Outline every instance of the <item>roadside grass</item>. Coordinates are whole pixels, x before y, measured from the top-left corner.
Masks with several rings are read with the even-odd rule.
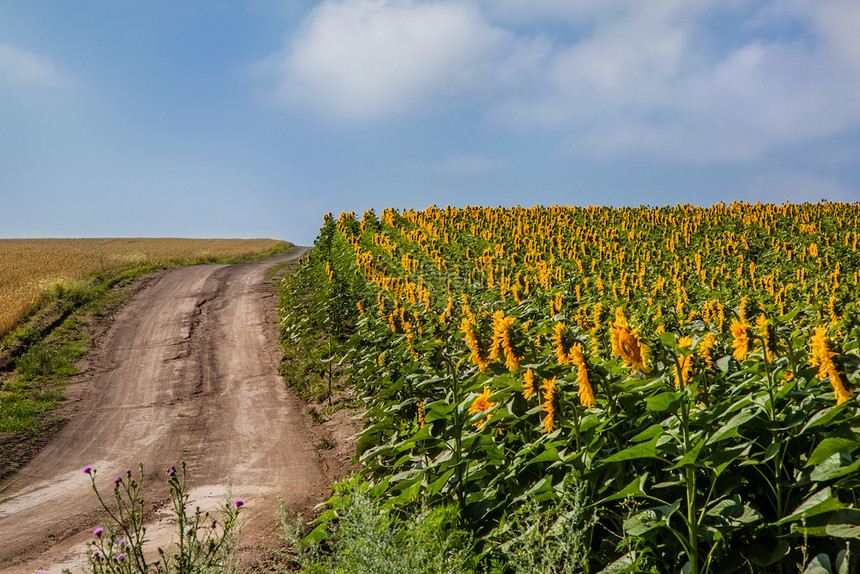
[[[327,335],[325,325],[327,318],[322,312],[329,295],[319,288],[318,278],[295,273],[296,264],[291,264],[280,288],[280,325],[283,356],[279,370],[282,377],[303,401],[322,403],[329,397],[329,384],[339,380],[341,369],[332,362],[337,353],[338,339]]]
[[[22,433],[33,434],[40,426],[36,422],[42,414],[61,405],[62,395],[59,389],[55,388],[44,389],[40,388],[20,387],[4,384],[3,391],[0,395],[0,432]]]
[[[279,276],[292,269],[295,268],[296,264],[294,261],[285,262],[279,263],[271,267],[266,271],[265,275],[267,279],[272,279]]]
[[[351,399],[332,401],[332,395],[345,388],[344,368],[337,360],[347,338],[331,329],[332,317],[324,311],[332,297],[331,293],[321,288],[319,277],[309,277],[307,272],[298,274],[298,262],[292,261],[276,265],[267,271],[268,278],[281,277],[279,292],[279,317],[282,358],[278,373],[305,403],[328,403],[319,410],[312,406],[307,411],[318,424],[324,422],[326,417],[343,408],[351,408],[357,406],[356,400]]]
[[[282,376],[304,401],[328,402],[329,408],[345,408],[355,404],[350,402],[341,406],[333,404],[332,396],[347,387],[345,374],[348,368],[348,360],[344,359],[350,337],[354,334],[358,298],[356,294],[362,292],[362,285],[354,278],[345,277],[332,282],[321,265],[301,265],[293,262],[282,280],[280,290],[280,334],[284,356],[279,370]],[[327,240],[318,240],[313,251],[300,258],[305,261],[329,253],[335,258],[347,253]],[[338,265],[348,265],[344,259]]]
[[[190,259],[169,258],[163,261],[132,264],[123,268],[108,270],[74,282],[56,283],[35,308],[26,315],[15,328],[0,338],[0,359],[7,358],[5,370],[0,370],[0,432],[19,434],[32,439],[41,435],[52,425],[47,413],[63,405],[64,390],[70,378],[78,373],[75,363],[91,346],[92,342],[87,334],[91,318],[105,317],[132,298],[133,291],[126,288],[146,275],[173,268],[197,264],[237,264],[288,253],[293,247],[288,244],[279,244],[274,248],[254,256],[220,258],[207,256]]]
[[[51,338],[36,341],[14,360],[14,370],[6,381],[0,384],[0,432],[22,433],[28,436],[36,436],[51,423],[42,415],[62,405],[67,379],[78,372],[74,364],[75,360],[81,356],[89,342],[83,330],[86,323],[77,316],[67,318]]]

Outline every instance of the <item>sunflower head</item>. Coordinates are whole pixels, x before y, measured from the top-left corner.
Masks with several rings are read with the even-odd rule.
[[[649,364],[650,350],[637,329],[630,329],[625,319],[622,323],[617,318],[610,328],[612,354],[623,359],[626,365],[637,371],[645,373],[649,372],[650,368]]]
[[[827,338],[827,329],[823,326],[819,325],[810,339],[810,349],[812,353],[812,361],[813,365],[821,365],[824,361],[828,360],[831,354],[830,349],[830,345]]]
[[[687,335],[678,340],[678,346],[684,351],[679,358],[679,369],[676,369],[675,378],[675,384],[676,388],[683,388],[689,382],[693,367],[693,358],[692,351],[693,339]]]
[[[746,295],[741,298],[738,309],[738,314],[742,323],[746,324],[756,317],[756,316],[761,310],[758,302]]]
[[[823,326],[818,326],[814,334],[810,339],[811,361],[813,365],[819,367],[818,378],[822,380],[829,377],[838,405],[850,398],[852,390],[847,383],[838,353],[827,336],[827,329]]]
[[[483,371],[488,367],[490,360],[488,345],[483,344],[480,329],[481,325],[477,320],[474,324],[468,317],[463,317],[461,324],[461,330],[465,336],[466,342],[471,352],[470,357],[471,361]]]
[[[492,318],[493,322],[493,333],[490,354],[490,358],[503,360],[506,368],[510,371],[516,371],[519,367],[519,361],[522,355],[518,348],[517,341],[519,337],[517,333],[516,321],[514,317],[506,317],[503,311],[499,310],[494,313]]]
[[[547,413],[543,419],[542,422],[544,428],[547,433],[552,433],[555,426],[555,409],[554,402],[556,391],[556,377],[551,378],[553,379],[545,380],[541,387],[544,392],[544,399],[543,410]]]
[[[474,400],[468,411],[472,415],[491,410],[497,403],[488,400],[492,392],[485,386],[482,393]],[[488,416],[475,423],[474,426],[481,428],[489,422],[491,415]]]
[[[598,329],[606,318],[607,313],[606,308],[602,302],[598,302],[593,306],[592,315],[592,329]]]
[[[837,404],[841,404],[850,398],[852,394],[852,388],[849,386],[843,373],[835,363],[828,372],[832,388],[833,387]]]
[[[733,320],[730,327],[733,338],[732,343],[734,358],[739,361],[744,361],[752,348],[752,340],[750,336],[750,330],[748,325],[744,322],[737,320]]]
[[[578,385],[577,393],[581,405],[587,408],[596,404],[595,394],[588,377],[588,369],[581,346],[576,342],[571,348],[571,362],[577,366],[577,373],[576,378]]]
[[[552,337],[555,348],[557,361],[559,365],[565,365],[570,363],[571,359],[566,341],[567,330],[565,324],[562,322],[557,322],[554,327]]]
[[[709,333],[699,342],[696,348],[696,353],[703,363],[704,368],[709,369],[713,369],[713,347],[716,342],[716,339],[713,334]]]
[[[844,306],[842,302],[839,298],[832,294],[829,298],[827,308],[831,323],[835,324],[839,321],[843,314],[844,310]]]
[[[523,397],[527,400],[533,395],[535,390],[534,386],[535,380],[535,376],[532,370],[528,369],[525,374],[523,378]]]

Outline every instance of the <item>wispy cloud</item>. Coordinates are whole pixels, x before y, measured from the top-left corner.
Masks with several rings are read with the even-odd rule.
[[[584,123],[587,115],[606,108],[600,127],[590,135],[590,146],[603,154],[635,153],[662,159],[700,162],[751,161],[782,147],[852,132],[860,126],[860,70],[857,66],[857,51],[860,8],[845,0],[814,2],[779,0],[768,2],[691,3],[663,0],[645,3],[592,2],[576,3],[536,0],[535,12],[567,22],[572,39],[559,41],[535,64],[529,84],[514,85],[504,96],[488,103],[491,115],[498,121],[525,128]],[[528,17],[523,1],[503,0],[492,11],[507,22]],[[718,20],[732,28],[731,41],[720,38]]]
[[[73,75],[63,70],[49,58],[6,44],[0,43],[0,83],[8,85],[26,87],[54,88],[63,86],[74,82]]]
[[[272,66],[278,81],[273,98],[287,106],[314,110],[326,118],[371,121],[453,105],[478,108],[487,120],[521,130],[570,128],[583,125],[603,109],[607,113],[590,136],[589,148],[602,155],[641,154],[657,158],[697,162],[749,162],[781,147],[849,133],[860,128],[860,6],[855,0],[771,0],[767,2],[654,0],[649,2],[538,0],[489,0],[425,2],[417,0],[329,0],[309,13],[300,32],[291,38]],[[731,41],[720,37],[720,25],[734,29]]]
[[[493,159],[484,157],[479,155],[469,154],[465,155],[455,155],[440,161],[435,162],[428,164],[420,164],[415,167],[427,172],[445,175],[461,176],[466,175],[474,175],[499,170],[505,168],[508,162],[504,159]]]

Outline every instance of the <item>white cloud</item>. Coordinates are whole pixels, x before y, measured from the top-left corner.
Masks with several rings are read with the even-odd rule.
[[[728,160],[745,161],[756,159],[773,149],[851,132],[860,126],[860,77],[848,75],[826,55],[810,51],[799,42],[789,44],[754,41],[735,50],[715,65],[684,75],[662,90],[661,97],[651,105],[642,106],[633,101],[625,103],[626,112],[620,121],[610,122],[600,143],[606,151],[634,150],[653,155],[700,161]],[[665,111],[664,119],[655,121],[653,114]]]
[[[825,24],[816,25],[814,34],[786,40],[751,35],[738,45],[719,46],[705,24],[717,7],[705,12],[703,4],[667,2],[639,3],[621,13],[612,5],[601,15],[595,8],[582,17],[590,23],[585,33],[569,44],[557,46],[543,62],[543,89],[532,88],[491,103],[491,112],[497,120],[525,128],[581,124],[605,109],[605,115],[589,136],[589,146],[603,154],[633,153],[666,159],[692,161],[749,161],[782,146],[848,133],[860,127],[860,70],[854,71],[846,53],[860,54],[852,51],[858,35],[847,33],[828,33]],[[836,2],[806,5],[805,18],[831,24],[830,13]],[[545,0],[540,4],[562,10],[561,4]],[[791,18],[802,18],[795,8]]]
[[[9,45],[0,43],[0,82],[18,86],[28,86],[53,88],[65,85],[73,81],[72,76],[58,67],[54,62],[47,58]]]
[[[849,133],[860,127],[860,6],[855,0],[772,0],[762,3],[745,0],[654,0],[632,3],[625,0],[440,0],[329,0],[310,12],[303,26],[269,67],[277,76],[275,100],[298,109],[311,109],[328,118],[372,120],[402,115],[450,104],[477,109],[489,121],[523,130],[548,129],[577,130],[605,111],[589,134],[588,148],[605,155],[634,154],[683,161],[750,161],[781,147]],[[733,30],[730,41],[719,34],[725,27]]]
[[[370,119],[388,116],[428,103],[439,94],[462,94],[481,84],[484,66],[491,64],[490,56],[499,45],[508,41],[508,33],[487,23],[474,6],[455,2],[419,2],[411,0],[347,0],[325,2],[311,12],[300,31],[291,39],[284,55],[269,64],[282,75],[274,94],[276,99],[287,104],[308,106],[324,113],[344,118]]]
[[[502,169],[508,164],[507,160],[503,159],[490,159],[479,155],[469,154],[464,155],[455,155],[440,161],[425,165],[417,166],[421,169],[433,173],[458,176],[465,175],[474,175]]]
[[[690,48],[690,37],[694,30],[692,23],[683,17],[687,11],[681,10],[676,13],[663,7],[658,2],[636,3],[634,8],[624,11],[610,4],[602,13],[594,6],[582,17],[588,25],[576,35],[575,41],[557,41],[541,61],[535,61],[532,81],[519,83],[501,97],[488,102],[491,116],[499,121],[525,128],[575,124],[591,118],[605,108],[628,111],[646,111],[650,114],[666,109],[665,92],[679,76],[692,69],[697,55]]]

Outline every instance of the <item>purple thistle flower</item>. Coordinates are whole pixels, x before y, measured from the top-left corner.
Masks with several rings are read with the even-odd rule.
[[[89,475],[90,474],[91,474],[93,469],[92,466],[87,465],[87,466],[84,467],[82,472]]]
[[[100,538],[104,531],[103,528],[99,527],[93,531],[93,535]]]
[[[124,553],[119,553],[115,558],[116,561],[121,561],[127,555]]]
[[[122,480],[121,476],[117,475],[114,481],[114,484],[118,486],[122,481]]]
[[[130,477],[132,473],[131,469],[127,469],[126,473],[128,477]]]
[[[234,503],[237,508],[241,507],[244,505],[244,501],[241,499],[236,499]]]
[[[172,476],[175,474],[176,470],[175,465],[171,465],[170,469],[168,471],[168,476]]]
[[[101,553],[97,550],[93,552],[92,557],[97,560],[101,557]]]
[[[118,545],[121,547],[125,545],[126,543],[126,541],[123,537],[121,540],[120,538]]]

